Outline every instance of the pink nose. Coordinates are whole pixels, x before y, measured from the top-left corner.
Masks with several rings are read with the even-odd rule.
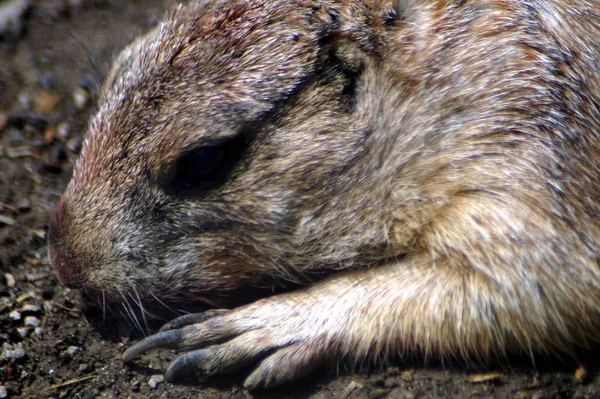
[[[51,225],[49,231],[49,250],[51,263],[55,271],[64,285],[70,288],[81,288],[84,282],[77,256],[70,248],[66,238],[73,227],[70,222],[71,218],[65,207],[63,200],[57,203],[53,216]]]

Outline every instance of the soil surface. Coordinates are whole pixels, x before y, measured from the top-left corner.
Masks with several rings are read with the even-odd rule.
[[[102,77],[119,50],[140,33],[149,29],[161,19],[170,0],[30,0],[0,0],[0,398],[247,398],[334,398],[509,397],[600,397],[600,380],[598,361],[593,360],[586,365],[554,366],[541,371],[526,366],[482,371],[469,371],[459,368],[429,367],[400,363],[375,370],[348,371],[342,367],[322,370],[303,380],[276,390],[252,394],[242,388],[243,374],[181,384],[162,382],[162,373],[177,354],[166,351],[153,352],[127,366],[121,362],[121,353],[137,338],[126,328],[119,328],[98,312],[82,310],[80,294],[62,287],[50,267],[46,245],[46,237],[52,211],[71,174]]]

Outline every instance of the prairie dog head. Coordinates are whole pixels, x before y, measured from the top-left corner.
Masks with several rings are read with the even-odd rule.
[[[109,302],[131,301],[169,307],[187,299],[199,306],[225,306],[244,301],[245,287],[268,287],[275,279],[294,280],[310,269],[332,269],[363,255],[384,242],[383,229],[373,227],[379,222],[368,210],[381,209],[364,194],[381,189],[379,181],[369,179],[366,145],[377,117],[377,103],[369,100],[378,62],[393,22],[393,6],[381,2],[244,1],[193,1],[174,10],[161,25],[129,46],[118,57],[103,88],[97,115],[92,119],[75,173],[55,212],[49,237],[52,263],[63,282]],[[361,218],[353,211],[364,208]]]

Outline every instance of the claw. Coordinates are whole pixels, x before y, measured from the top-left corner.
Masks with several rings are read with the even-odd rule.
[[[318,351],[307,350],[307,348],[301,345],[296,345],[281,349],[263,360],[246,379],[243,386],[250,391],[254,391],[271,387],[285,383],[302,377],[321,365],[326,355]]]
[[[174,382],[194,374],[194,370],[198,368],[198,364],[202,362],[206,356],[205,352],[201,350],[187,353],[179,357],[171,363],[166,372],[165,377],[168,382]]]
[[[201,313],[197,313],[184,315],[176,318],[170,321],[165,324],[160,328],[159,332],[162,332],[181,328],[188,325],[200,323],[210,319],[217,316],[225,314],[230,310],[224,310],[218,309],[220,310],[212,310]]]
[[[142,353],[152,349],[161,348],[170,349],[174,349],[179,347],[183,341],[183,334],[182,330],[171,330],[158,333],[143,339],[129,348],[123,355],[123,361],[127,363]]]

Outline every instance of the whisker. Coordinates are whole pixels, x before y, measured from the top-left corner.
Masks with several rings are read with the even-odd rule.
[[[119,293],[122,299],[122,305],[123,309],[127,312],[129,318],[134,325],[134,330],[137,330],[140,334],[144,335],[144,330],[141,325],[138,318],[133,309],[126,296],[119,290]]]
[[[119,311],[119,314],[123,320],[125,320],[127,324],[131,329],[135,331],[136,329],[136,328],[132,323],[127,312],[125,311],[124,313],[123,309]]]
[[[137,299],[130,293],[128,295],[134,303],[135,304],[136,304],[143,322],[145,335],[149,335],[150,330],[147,318],[146,317],[147,312],[145,310],[140,297],[139,298],[139,294],[134,286],[132,286],[132,290],[135,295],[136,295]]]
[[[102,294],[102,306],[103,320],[106,321],[106,293],[103,289]]]
[[[182,314],[182,311],[174,309],[166,304],[157,297],[154,293],[150,292],[150,295],[159,303],[165,308],[173,313],[177,315],[187,314],[189,312],[183,312]]]
[[[48,25],[56,32],[68,37],[72,38],[76,42],[83,52],[85,56],[86,60],[92,69],[95,83],[99,86],[104,81],[104,77],[99,68],[92,54],[89,49],[78,37],[74,30],[61,29],[55,26],[50,24],[43,20],[35,18],[39,22]]]
[[[71,37],[78,43],[85,55],[86,59],[94,71],[94,75],[96,79],[96,84],[101,85],[104,80],[104,77],[99,68],[87,46],[84,45],[73,30],[70,30]]]
[[[59,197],[62,197],[63,193],[56,192],[47,190],[29,190],[25,192],[28,194],[48,194]]]

